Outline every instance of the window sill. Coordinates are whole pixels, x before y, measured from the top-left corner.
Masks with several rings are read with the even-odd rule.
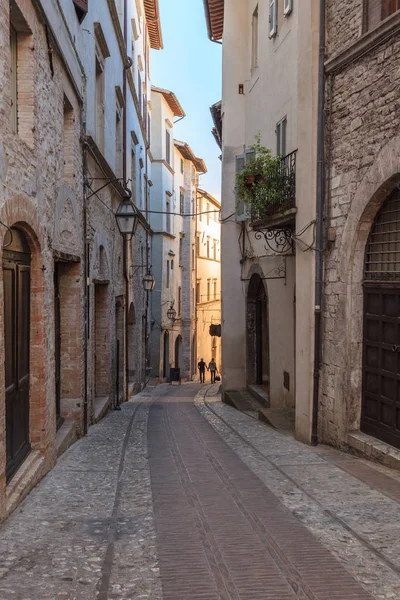
[[[325,66],[326,74],[333,74],[345,68],[350,63],[371,50],[377,46],[382,44],[398,30],[400,30],[400,10],[383,21],[375,28],[365,33],[352,44],[325,62]]]

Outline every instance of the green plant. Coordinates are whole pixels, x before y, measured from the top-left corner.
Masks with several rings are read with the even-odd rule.
[[[238,201],[251,205],[251,211],[253,216],[258,216],[268,211],[268,207],[281,203],[286,195],[286,190],[288,183],[288,177],[281,156],[273,157],[271,150],[261,144],[260,133],[255,138],[254,144],[250,146],[243,169],[236,176],[236,192]]]

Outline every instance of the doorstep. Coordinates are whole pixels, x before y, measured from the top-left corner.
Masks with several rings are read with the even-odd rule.
[[[77,439],[76,423],[74,419],[70,419],[66,418],[62,425],[58,430],[56,436],[56,440],[57,458],[67,450]]]
[[[21,466],[8,484],[6,490],[6,517],[8,517],[41,479],[46,474],[46,464],[45,457],[41,454],[39,450],[31,451]]]
[[[359,455],[368,459],[376,461],[388,467],[398,470],[400,470],[400,450],[360,431],[352,431],[347,436],[347,443],[349,447]]]
[[[94,423],[97,424],[105,415],[109,410],[110,408],[110,400],[108,396],[105,397],[97,397],[96,396],[94,405],[95,404],[94,408],[95,410]]]
[[[248,390],[262,406],[269,408],[270,404],[269,395],[267,391],[260,385],[250,384],[252,385],[248,385]]]

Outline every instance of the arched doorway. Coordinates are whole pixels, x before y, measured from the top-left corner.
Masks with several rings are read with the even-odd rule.
[[[116,362],[116,388],[115,394],[117,406],[124,400],[124,346],[124,312],[123,297],[117,299],[115,307],[115,316],[116,320],[115,324],[116,346],[115,350]]]
[[[175,368],[182,368],[182,338],[179,334],[175,341]]]
[[[169,359],[169,332],[165,331],[163,338],[163,378],[165,379],[170,376],[169,375],[169,370],[170,366]]]
[[[133,302],[132,302],[129,309],[128,316],[128,373],[129,383],[132,384],[135,378],[135,363],[137,356],[136,357],[135,337],[136,317],[135,310]]]
[[[8,234],[5,239],[6,246],[3,251],[4,318],[5,370],[6,422],[6,475],[7,481],[12,477],[30,451],[29,420],[30,407],[29,400],[30,370],[30,267],[31,255],[28,243],[22,231],[12,227],[12,237]]]
[[[364,317],[363,340],[363,370],[361,430],[390,444],[400,448],[400,191],[396,190],[388,198],[377,215],[370,232],[365,252],[364,275]]]
[[[269,328],[268,305],[268,298],[263,281],[259,274],[253,274],[250,280],[247,297],[247,378],[249,384],[253,384],[262,385],[269,392]]]

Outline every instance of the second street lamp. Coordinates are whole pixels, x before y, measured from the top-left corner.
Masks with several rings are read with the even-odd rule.
[[[131,237],[135,234],[138,222],[139,215],[137,210],[131,200],[132,195],[129,189],[126,189],[121,202],[115,214],[115,216],[118,228],[122,236],[126,237],[130,235]]]
[[[177,314],[175,309],[174,308],[173,304],[171,304],[171,305],[167,312],[167,316],[171,321],[175,321],[176,319],[176,314]]]
[[[144,275],[142,282],[145,291],[149,291],[149,292],[153,291],[155,284],[155,279],[150,270]]]

